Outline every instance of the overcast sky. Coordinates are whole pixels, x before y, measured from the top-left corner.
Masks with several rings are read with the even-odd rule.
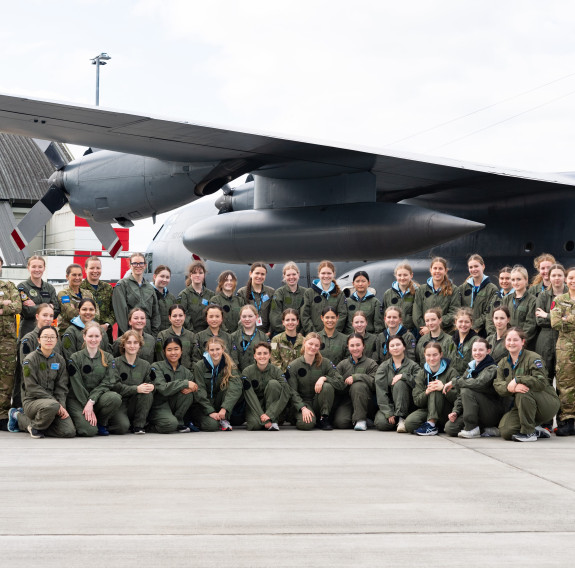
[[[363,1],[315,0],[266,1],[126,0],[82,0],[51,2],[31,0],[3,4],[0,33],[3,52],[0,61],[0,92],[93,105],[95,94],[95,68],[89,60],[104,50],[113,58],[101,71],[100,106],[138,113],[304,138],[412,152],[537,171],[575,171],[575,43],[573,39],[575,5],[572,1],[506,0]],[[149,237],[148,227],[133,231],[132,243],[142,248]]]

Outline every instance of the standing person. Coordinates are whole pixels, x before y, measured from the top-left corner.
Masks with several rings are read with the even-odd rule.
[[[486,339],[477,337],[472,346],[472,358],[466,371],[446,384],[444,388],[444,393],[449,392],[453,387],[457,395],[453,408],[449,415],[445,427],[445,433],[453,437],[457,436],[463,438],[476,438],[481,436],[481,428],[487,437],[494,437],[499,436],[498,425],[505,411],[505,401],[499,396],[492,385],[497,373],[497,366],[490,354],[490,346]]]
[[[362,336],[364,341],[364,356],[372,359],[377,362],[377,337],[375,334],[371,334],[366,331],[368,323],[367,321],[367,317],[363,311],[358,310],[351,316],[351,320],[353,332]]]
[[[186,317],[184,309],[180,304],[173,304],[168,311],[168,318],[171,326],[160,332],[156,340],[155,357],[156,361],[164,360],[164,345],[167,339],[171,337],[176,337],[180,340],[182,352],[180,360],[180,364],[192,371],[193,367],[193,352],[197,339],[195,334],[184,327]]]
[[[328,306],[333,306],[336,310],[339,316],[337,327],[337,331],[343,332],[346,326],[348,313],[347,309],[345,296],[339,287],[335,279],[336,274],[335,267],[330,261],[324,260],[318,265],[318,274],[319,278],[314,280],[311,287],[304,293],[304,303],[301,313],[302,327],[304,333],[309,333],[313,331],[318,332],[323,329],[323,324],[321,320],[321,315],[324,308]]]
[[[43,326],[38,332],[38,339],[39,347],[25,358],[22,364],[23,368],[23,381],[22,390],[23,408],[11,408],[9,430],[13,432],[28,431],[31,437],[37,439],[47,436],[60,437],[74,437],[76,433],[73,423],[66,408],[66,399],[68,391],[68,375],[64,358],[53,350],[59,338],[57,330],[50,326]]]
[[[405,420],[406,431],[422,436],[438,435],[440,429],[447,421],[452,410],[456,395],[451,391],[444,393],[444,385],[457,377],[457,373],[450,363],[449,359],[444,359],[442,349],[440,344],[436,342],[431,342],[426,345],[424,353],[425,363],[422,370],[416,375],[414,388],[412,392],[415,405],[418,409],[411,413]]]
[[[299,314],[297,310],[292,308],[288,308],[284,310],[282,317],[282,327],[286,330],[272,338],[271,349],[272,347],[271,361],[274,366],[279,367],[285,373],[289,364],[300,355],[301,348],[303,345],[303,336],[297,331],[299,327]]]
[[[263,430],[278,431],[280,416],[291,398],[291,390],[281,369],[270,363],[271,353],[271,346],[264,341],[255,346],[254,353],[255,364],[248,366],[244,371],[242,378],[243,392],[246,403],[246,424],[248,430]]]
[[[493,325],[496,330],[486,338],[491,347],[491,356],[498,365],[498,362],[509,355],[505,346],[505,335],[510,326],[510,313],[507,307],[503,306],[494,309],[492,316]]]
[[[347,336],[336,330],[337,324],[339,317],[334,307],[330,306],[326,306],[322,312],[321,318],[324,327],[319,334],[322,343],[320,352],[322,356],[336,365],[346,357],[347,349]]]
[[[476,333],[482,337],[486,337],[486,322],[490,318],[492,306],[497,296],[498,289],[490,280],[488,276],[484,274],[485,268],[485,264],[482,257],[478,254],[474,254],[469,257],[467,263],[470,277],[459,287],[459,291],[463,307],[470,307],[472,310],[473,324],[473,328]]]
[[[69,326],[72,319],[78,316],[78,307],[80,302],[85,298],[93,300],[96,307],[96,318],[98,321],[100,315],[97,304],[91,291],[85,289],[81,290],[82,278],[82,267],[78,264],[71,264],[66,269],[66,278],[68,282],[68,286],[57,293],[60,309],[60,314],[58,317],[58,330],[61,336]]]
[[[140,308],[133,308],[128,315],[128,330],[132,330],[142,337],[144,343],[139,352],[139,357],[151,364],[154,362],[155,356],[155,345],[156,341],[154,337],[145,331],[147,327],[147,320],[145,311]],[[119,337],[114,343],[112,347],[112,351],[115,357],[120,356],[120,341]]]
[[[171,269],[165,265],[160,265],[154,270],[153,277],[153,286],[155,290],[160,316],[160,322],[159,332],[166,330],[170,327],[170,323],[168,313],[171,306],[177,303],[176,297],[168,290],[168,288],[171,278]]]
[[[415,378],[421,369],[418,364],[406,357],[406,345],[404,339],[396,336],[391,338],[389,342],[389,350],[391,357],[385,361],[378,367],[375,377],[375,386],[378,409],[374,422],[376,428],[380,431],[390,431],[395,429],[399,433],[406,433],[405,419],[414,408],[412,393],[415,382]]]
[[[80,290],[87,290],[91,292],[97,304],[99,315],[98,321],[107,335],[109,344],[113,344],[113,326],[116,320],[113,309],[112,302],[113,287],[107,282],[101,281],[102,269],[101,258],[97,256],[90,256],[85,262],[85,268],[86,277],[82,282],[80,286]]]
[[[85,348],[73,354],[68,363],[68,372],[70,380],[69,391],[67,397],[66,407],[73,421],[78,436],[92,437],[96,435],[125,434],[120,413],[120,408],[122,401],[121,396],[113,390],[116,381],[115,364],[112,355],[103,351],[100,347],[102,339],[102,332],[100,326],[94,322],[90,322],[84,329]]]
[[[227,270],[219,275],[217,282],[216,294],[210,299],[210,303],[222,306],[224,313],[224,325],[225,331],[231,334],[238,329],[240,309],[245,303],[242,298],[236,295],[235,292],[237,285],[237,278],[234,272]]]
[[[207,340],[206,351],[201,360],[194,364],[194,379],[207,399],[207,403],[201,414],[199,421],[202,430],[209,431],[215,431],[219,429],[223,431],[232,431],[232,413],[242,397],[242,384],[235,363],[226,351],[224,340],[218,337],[213,337]],[[197,412],[197,407],[191,410]]]
[[[367,332],[379,334],[384,327],[381,302],[369,291],[370,281],[367,271],[357,271],[353,277],[353,285],[355,290],[347,299],[348,321],[346,330],[348,334],[352,332],[351,318],[356,310],[361,310],[366,314],[368,322]]]
[[[338,393],[336,399],[333,424],[336,429],[348,429],[353,427],[356,431],[367,431],[367,419],[375,416],[375,407],[373,403],[375,392],[374,378],[378,367],[376,362],[364,356],[364,341],[361,335],[352,333],[347,340],[347,349],[350,355],[338,363],[336,370],[343,379],[345,385],[343,393]]]
[[[455,317],[455,324],[456,330],[453,332],[452,337],[455,348],[452,360],[452,364],[459,375],[464,374],[467,370],[468,365],[472,358],[472,346],[479,337],[473,328],[473,313],[471,308],[465,307],[458,310]]]
[[[549,288],[551,284],[549,274],[550,267],[556,263],[555,257],[548,253],[543,253],[534,259],[533,266],[537,269],[538,273],[533,279],[529,288],[528,292],[536,297]]]
[[[322,357],[320,353],[321,339],[318,333],[312,332],[305,337],[302,349],[302,356],[291,362],[286,372],[286,377],[290,386],[295,394],[293,401],[296,412],[296,428],[302,430],[312,430],[316,425],[316,415],[320,416],[318,427],[324,430],[333,430],[329,416],[333,407],[335,396],[335,392],[343,390],[344,384],[341,376],[331,362]]]
[[[452,337],[442,331],[441,326],[442,317],[441,308],[430,308],[425,314],[424,319],[428,333],[421,337],[416,346],[416,361],[421,365],[425,364],[424,350],[428,343],[433,342],[441,343],[442,348],[442,352],[447,359],[453,359],[455,355],[455,346]]]
[[[204,309],[204,317],[207,324],[207,328],[197,334],[193,352],[193,359],[194,363],[198,361],[202,358],[207,340],[212,337],[220,337],[225,343],[227,352],[231,353],[233,349],[231,335],[223,330],[224,312],[222,306],[211,304]]]
[[[507,307],[511,315],[510,326],[517,326],[524,330],[526,334],[528,345],[535,344],[537,329],[535,312],[536,308],[536,295],[528,293],[527,287],[528,281],[528,274],[524,267],[518,265],[513,267],[511,275],[511,281],[515,291],[500,300],[496,300],[494,304],[494,308],[502,305]],[[493,329],[488,329],[489,333],[493,333]]]
[[[139,350],[143,345],[143,339],[136,331],[130,330],[120,337],[120,356],[114,359],[117,376],[117,381],[112,389],[122,397],[120,428],[123,432],[130,430],[135,434],[145,434],[145,428],[154,398],[154,387],[150,363],[138,357]]]
[[[494,382],[495,389],[501,397],[513,397],[513,408],[503,416],[499,424],[500,435],[505,439],[520,442],[535,442],[539,438],[549,438],[550,434],[541,424],[553,420],[559,409],[559,399],[554,389],[549,383],[543,363],[538,354],[525,349],[527,336],[524,331],[517,327],[513,327],[508,330],[506,337],[506,347],[509,353],[508,358],[501,361],[498,367],[497,376]]]
[[[425,324],[424,315],[430,307],[440,307],[442,311],[442,328],[446,333],[450,333],[453,329],[455,313],[461,305],[461,298],[458,288],[454,286],[448,276],[448,265],[446,260],[441,257],[434,257],[430,264],[430,271],[431,275],[428,279],[426,284],[419,287],[416,291],[413,310],[413,318],[415,326],[417,327],[421,336],[426,335],[429,331]]]
[[[566,270],[566,280],[568,292],[556,297],[550,312],[550,320],[552,328],[558,332],[558,337],[556,345],[556,383],[561,404],[560,420],[556,432],[557,436],[566,436],[575,435],[575,362],[572,357],[575,350],[575,267]]]
[[[46,266],[44,258],[40,256],[35,255],[28,258],[27,268],[31,277],[17,285],[20,294],[22,305],[22,312],[19,331],[18,335],[19,339],[34,329],[36,323],[35,316],[37,306],[42,303],[46,303],[52,306],[55,318],[57,318],[60,312],[60,304],[58,300],[57,294],[53,286],[42,279]]]
[[[240,311],[240,324],[238,330],[231,335],[232,349],[231,355],[237,367],[241,371],[253,361],[254,346],[261,342],[269,341],[268,337],[261,329],[257,328],[256,323],[258,317],[258,313],[255,307],[251,304],[245,304]]]
[[[164,359],[153,364],[150,373],[155,388],[154,398],[149,416],[150,430],[163,434],[168,434],[174,432],[187,433],[200,431],[193,422],[186,423],[186,415],[194,403],[198,404],[202,414],[207,411],[207,403],[205,396],[200,387],[194,379],[192,372],[181,364],[182,346],[179,337],[168,337],[163,345],[163,351]]]
[[[197,333],[203,330],[207,327],[204,317],[204,310],[214,295],[214,292],[206,287],[205,282],[205,277],[207,273],[206,267],[203,261],[197,260],[189,264],[186,282],[186,288],[179,293],[177,302],[184,307],[186,314],[186,320],[185,327],[193,332]]]
[[[392,306],[386,309],[384,321],[386,328],[376,337],[376,349],[374,358],[379,364],[390,358],[388,346],[391,338],[395,336],[399,336],[403,337],[405,344],[407,348],[406,355],[409,359],[415,360],[416,340],[412,333],[403,325],[401,309],[395,306]]]
[[[395,267],[394,274],[396,279],[390,288],[384,292],[382,306],[383,311],[392,306],[400,308],[403,315],[403,325],[418,338],[418,331],[413,321],[413,308],[416,290],[418,286],[413,280],[413,271],[411,266],[407,261],[403,261]]]
[[[303,306],[304,296],[307,288],[299,286],[300,272],[298,265],[291,261],[284,265],[282,272],[284,285],[275,290],[272,300],[270,311],[270,319],[272,336],[282,333],[284,329],[282,326],[282,319],[284,311],[288,308],[295,309],[298,313],[298,320],[301,320],[301,310]]]
[[[10,409],[15,380],[15,374],[17,366],[17,343],[16,314],[20,314],[22,310],[22,303],[17,287],[10,281],[0,279],[0,429],[7,429],[8,413]],[[3,260],[0,256],[0,275],[2,270]]]
[[[130,312],[135,308],[140,308],[146,316],[145,332],[156,337],[160,329],[161,321],[158,302],[154,287],[142,277],[146,268],[145,256],[141,253],[133,253],[130,258],[131,273],[118,282],[114,288],[112,299],[114,311],[118,325],[118,335],[122,334],[129,329],[128,321]]]
[[[270,337],[270,315],[271,301],[274,294],[274,289],[264,284],[267,273],[267,268],[265,264],[260,262],[256,262],[251,265],[247,285],[238,290],[237,295],[241,297],[245,304],[249,304],[254,306],[257,312],[256,326]]]
[[[499,298],[503,298],[509,294],[514,291],[513,287],[511,283],[511,277],[512,267],[506,266],[501,268],[498,275],[499,289],[498,294],[497,294]]]
[[[556,348],[559,332],[551,327],[550,313],[555,300],[557,296],[567,293],[568,289],[565,285],[565,270],[563,266],[559,264],[553,264],[549,270],[549,276],[550,284],[549,288],[537,296],[535,313],[536,317],[536,321],[539,328],[539,333],[537,337],[535,351],[540,354],[545,365],[551,384],[555,376],[556,358]]]
[[[97,306],[95,300],[91,298],[83,298],[78,305],[78,315],[72,319],[69,326],[64,331],[62,335],[61,344],[63,354],[66,360],[69,360],[72,354],[82,349],[84,341],[83,332],[87,324],[95,320]],[[111,352],[111,348],[108,342],[107,335],[104,331],[103,326],[101,326],[103,333],[102,341],[100,347],[107,352]]]

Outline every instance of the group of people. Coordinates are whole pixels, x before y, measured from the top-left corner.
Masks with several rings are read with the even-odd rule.
[[[439,257],[431,259],[429,279],[419,286],[407,261],[399,264],[394,271],[396,280],[379,300],[371,289],[367,272],[356,272],[351,290],[340,290],[332,262],[320,262],[317,277],[309,289],[299,285],[300,270],[292,261],[283,266],[283,286],[275,290],[265,285],[267,266],[260,262],[252,263],[247,284],[239,289],[236,275],[228,269],[219,275],[215,292],[205,286],[206,266],[199,260],[190,264],[185,288],[176,296],[169,291],[171,269],[163,264],[154,269],[153,284],[145,281],[145,257],[137,252],[130,257],[131,272],[114,287],[101,280],[102,265],[99,257],[88,257],[84,267],[72,263],[65,272],[69,285],[59,292],[42,279],[46,261],[37,255],[27,260],[30,278],[18,285],[0,280],[0,355],[3,365],[0,374],[0,429],[27,432],[34,438],[107,435],[229,430],[244,423],[248,430],[278,430],[287,422],[304,431],[314,428],[395,431],[427,436],[444,433],[465,438],[497,436],[522,442],[550,437],[555,417],[558,436],[575,435],[575,344],[575,268],[566,270],[547,253],[534,260],[538,273],[530,286],[526,268],[519,266],[501,268],[497,287],[485,274],[484,260],[476,253],[468,259],[469,276],[459,287],[450,279],[447,261]],[[15,314],[20,314],[20,327],[16,334]],[[118,339],[111,333],[117,323]]]

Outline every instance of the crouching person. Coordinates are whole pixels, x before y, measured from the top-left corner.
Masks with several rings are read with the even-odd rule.
[[[76,433],[74,425],[65,406],[68,389],[68,375],[64,358],[59,354],[54,352],[58,339],[57,330],[50,326],[43,326],[38,333],[38,348],[27,356],[22,363],[22,394],[23,408],[18,409],[12,408],[9,412],[9,430],[13,432],[28,431],[32,438],[42,438],[46,436],[67,438],[74,437]]]
[[[540,438],[550,438],[550,432],[539,425],[553,420],[559,409],[560,405],[559,399],[554,389],[549,382],[546,370],[539,355],[531,351],[524,349],[527,335],[519,328],[511,327],[505,337],[505,344],[509,356],[500,361],[494,386],[499,395],[503,397],[513,397],[513,408],[503,416],[499,424],[500,435],[505,439],[520,442],[533,442]]]
[[[266,342],[259,342],[254,349],[254,358],[256,363],[245,368],[242,378],[243,392],[246,403],[246,424],[248,430],[279,430],[279,418],[291,397],[291,390],[281,370],[270,363],[271,353],[271,345]]]
[[[120,356],[115,359],[117,379],[113,390],[121,395],[122,399],[121,411],[122,429],[130,430],[135,434],[145,434],[145,428],[152,405],[154,387],[152,381],[150,364],[137,356],[144,343],[143,337],[135,331],[129,330],[121,336],[119,342]]]

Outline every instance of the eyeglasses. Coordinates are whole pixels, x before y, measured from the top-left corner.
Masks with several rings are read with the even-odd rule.
[[[131,266],[141,267],[145,265],[145,262],[131,262]]]
[[[51,336],[41,336],[40,339],[48,341],[57,341],[57,337]]]

